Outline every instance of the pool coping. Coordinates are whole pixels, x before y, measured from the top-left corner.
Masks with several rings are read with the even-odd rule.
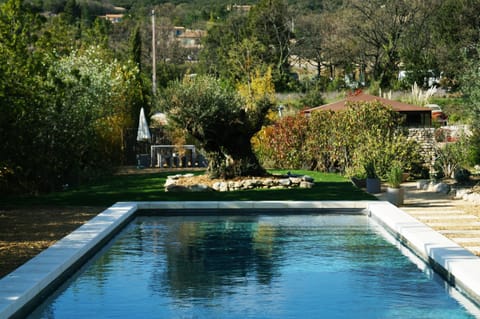
[[[82,226],[0,280],[0,318],[14,318],[23,316],[37,301],[48,295],[61,280],[84,262],[127,223],[135,217],[136,212],[153,210],[201,212],[207,210],[253,210],[259,212],[297,209],[301,210],[328,211],[338,209],[361,210],[376,221],[414,252],[418,256],[429,264],[449,282],[480,306],[480,258],[460,246],[390,203],[381,201],[211,201],[207,202],[185,201],[183,202],[119,202],[105,210]]]

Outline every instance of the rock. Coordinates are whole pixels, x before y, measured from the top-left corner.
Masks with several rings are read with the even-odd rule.
[[[433,191],[437,193],[439,193],[448,194],[450,191],[450,186],[444,183],[438,183],[433,185]]]
[[[214,187],[212,188],[216,191],[220,191],[221,186],[222,182],[215,182],[212,187]]]
[[[202,184],[197,184],[188,187],[189,191],[194,192],[201,192],[210,191],[214,191],[213,189],[206,185]]]
[[[243,181],[243,187],[247,189],[251,189],[256,188],[254,187],[258,185],[258,184],[255,180],[251,179],[248,179]]]
[[[266,179],[264,180],[263,181],[263,187],[270,187],[274,185],[274,180],[272,179]]]
[[[302,181],[300,184],[300,188],[307,189],[313,188],[314,187],[314,183],[312,182],[306,181]]]
[[[416,184],[416,188],[420,190],[427,190],[429,186],[430,182],[429,180],[418,180]]]
[[[246,190],[258,188],[282,189],[295,187],[310,188],[314,186],[313,178],[306,176],[289,174],[289,176],[264,177],[257,177],[235,180],[218,181],[213,183],[205,177],[198,178],[192,174],[186,174],[184,175],[179,174],[168,176],[168,177],[165,183],[165,191],[170,192],[189,192],[212,191],[217,191],[222,192],[238,190]]]
[[[290,177],[291,184],[300,185],[301,181],[302,183],[303,178],[301,177]]]
[[[302,177],[304,178],[303,179],[304,181],[313,183],[314,182],[314,178],[311,177],[307,175],[306,175]]]
[[[173,184],[171,184],[166,187],[165,186],[165,191],[168,192],[189,192],[189,189],[187,187],[179,185]]]

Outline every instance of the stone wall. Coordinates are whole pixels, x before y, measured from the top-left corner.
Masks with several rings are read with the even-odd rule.
[[[433,167],[435,160],[435,128],[410,128],[408,138],[416,140],[420,144],[421,148],[421,154],[425,161],[425,163],[429,168]]]
[[[255,177],[229,181],[230,180],[215,181],[211,183],[184,183],[185,179],[193,178],[193,175],[189,174],[168,176],[165,186],[165,192],[188,192],[211,191],[217,191],[221,192],[245,190],[249,190],[258,188],[267,189],[277,189],[302,188],[312,188],[314,185],[314,179],[311,177],[306,175],[304,176],[298,175],[259,177]]]

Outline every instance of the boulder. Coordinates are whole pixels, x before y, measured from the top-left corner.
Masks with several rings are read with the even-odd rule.
[[[300,188],[307,189],[313,188],[314,187],[314,183],[312,182],[306,181],[302,181],[300,184]]]

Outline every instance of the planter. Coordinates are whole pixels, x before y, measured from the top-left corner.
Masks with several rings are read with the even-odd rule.
[[[373,194],[380,193],[381,191],[381,183],[379,178],[367,178],[366,181],[366,188],[367,192]]]
[[[396,206],[400,206],[403,205],[404,201],[404,188],[394,188],[388,187],[387,190],[387,198],[388,202],[389,202]]]

